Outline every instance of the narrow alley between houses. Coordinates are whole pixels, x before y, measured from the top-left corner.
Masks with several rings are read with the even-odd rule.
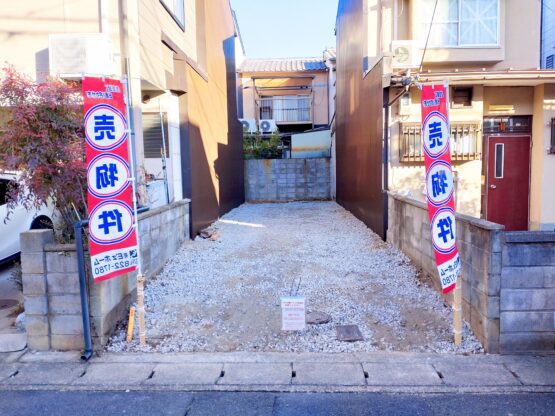
[[[418,280],[418,271],[398,249],[383,241],[355,217],[334,202],[292,202],[283,204],[245,204],[233,210],[210,227],[212,238],[188,240],[165,266],[162,272],[149,281],[145,290],[147,339],[147,348],[139,347],[136,334],[132,343],[125,342],[125,322],[107,346],[107,351],[144,351],[163,352],[186,351],[221,352],[238,351],[317,352],[394,351],[437,352],[482,352],[482,346],[465,326],[462,345],[456,348],[452,341],[452,311],[435,291]],[[330,322],[317,325],[308,325],[305,331],[281,331],[280,297],[298,294],[306,298],[307,312],[322,312],[332,318]],[[351,342],[337,341],[336,325],[357,325],[363,337],[363,341]]]

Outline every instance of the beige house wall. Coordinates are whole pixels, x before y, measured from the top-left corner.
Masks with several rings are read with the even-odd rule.
[[[500,0],[499,46],[475,48],[471,47],[431,48],[427,50],[424,62],[435,67],[440,67],[447,63],[460,63],[461,67],[470,68],[505,69],[509,68],[520,69],[531,69],[539,66],[540,58],[540,34],[541,28],[539,24],[541,13],[541,2],[526,0]],[[399,8],[408,6],[408,12],[403,14],[398,26],[399,28],[410,22],[410,33],[398,32],[398,35],[409,35],[411,39],[419,39],[421,27],[421,20],[422,0],[399,0]],[[393,3],[393,0],[385,0],[383,9],[388,10],[388,3]],[[396,39],[407,39],[407,37],[399,37]]]
[[[473,85],[473,99],[471,108],[449,110],[452,122],[472,121],[481,123],[484,116],[533,115],[533,144],[531,162],[530,229],[555,229],[555,193],[549,188],[549,179],[555,176],[555,156],[547,154],[551,132],[549,122],[555,115],[555,86],[550,84],[534,86],[531,82],[519,85],[518,81],[506,82],[512,86],[496,85],[489,81]],[[424,62],[424,71],[456,73],[456,71],[483,70],[486,78],[488,71],[501,70],[537,69],[540,58],[540,2],[531,2],[527,0],[500,0],[500,47],[468,48],[428,48]],[[366,0],[368,29],[367,45],[370,67],[389,51],[389,39],[418,39],[420,27],[420,9],[422,0]],[[420,122],[420,94],[416,88],[411,88],[412,102],[408,116],[399,116],[397,104],[391,108],[390,136],[389,184],[391,189],[405,192],[424,202],[424,165],[399,162],[399,122]],[[454,162],[457,195],[456,202],[459,212],[477,217],[481,216],[482,160],[467,162]],[[511,105],[514,109],[504,112],[492,111],[491,105]],[[395,90],[390,97],[397,95]]]
[[[411,97],[411,102],[409,115],[399,115],[399,101],[392,106],[390,116],[390,148],[389,171],[389,189],[403,193],[421,201],[425,202],[425,170],[424,163],[400,162],[400,124],[409,122],[420,123],[421,119],[420,101],[421,97],[419,89],[414,87],[410,89]],[[480,217],[481,201],[481,160],[454,162],[453,167],[455,175],[456,207],[458,212],[473,216]],[[475,86],[473,96],[472,107],[463,109],[450,109],[450,121],[455,122],[469,122],[478,123],[482,122],[484,102],[483,86]]]
[[[155,86],[165,89],[166,81],[166,71],[173,74],[173,52],[161,42],[162,33],[170,38],[175,44],[180,49],[193,61],[197,61],[196,6],[196,1],[185,1],[185,30],[180,27],[159,1],[141,0],[139,5],[140,51],[141,55],[142,79],[149,82]]]
[[[37,0],[20,2],[4,2],[0,16],[0,60],[14,65],[16,69],[40,82],[49,75],[49,35],[64,33],[107,33],[111,39],[114,62],[114,75],[122,76],[128,63],[135,144],[135,151],[139,174],[144,167],[150,173],[159,173],[162,160],[144,159],[142,116],[143,111],[158,111],[158,100],[169,117],[170,158],[167,162],[171,196],[176,199],[182,199],[180,152],[180,133],[179,104],[176,97],[168,92],[168,76],[174,76],[174,52],[162,42],[163,36],[170,39],[174,47],[181,51],[194,63],[197,59],[197,32],[204,29],[204,21],[202,27],[197,27],[197,1],[185,1],[185,29],[183,30],[159,1],[145,0]],[[142,103],[145,93],[154,97],[150,102]],[[222,14],[230,12],[226,8]]]
[[[524,115],[530,115],[534,114],[534,87],[484,87],[484,116],[501,116]],[[492,111],[489,107],[493,105],[510,105],[514,106],[514,110],[501,112]]]
[[[43,80],[49,75],[48,58],[49,34],[58,33],[96,33],[100,32],[99,9],[97,1],[83,0],[46,0],[42,1],[3,1],[0,13],[0,56],[2,63],[7,62],[15,66],[17,70],[26,74],[37,80]]]
[[[555,175],[555,155],[547,153],[550,143],[551,129],[550,125],[551,119],[555,117],[555,85],[546,84],[535,87],[534,102],[533,139],[531,158],[532,159],[531,168],[530,222],[531,230],[555,230],[555,193],[553,189],[553,179]]]
[[[453,70],[453,63],[459,69],[480,69],[485,68],[489,70],[506,69],[536,69],[540,64],[540,28],[541,5],[539,1],[521,0],[500,0],[499,45],[491,47],[472,47],[428,48],[424,60],[425,68]],[[367,30],[364,48],[371,69],[384,55],[389,55],[391,40],[402,40],[419,39],[422,19],[421,14],[423,0],[363,0],[365,12],[363,16]]]
[[[258,120],[259,116],[255,102],[258,97],[253,87],[253,77],[277,77],[274,79],[260,79],[256,80],[256,86],[291,86],[306,85],[312,87],[313,95],[313,99],[312,103],[314,124],[319,125],[328,124],[328,72],[318,72],[312,73],[303,71],[294,73],[278,72],[242,73],[239,80],[243,88],[243,118],[252,118]],[[268,95],[290,95],[305,94],[302,91],[290,89],[292,90],[277,90],[273,92],[268,90]],[[307,77],[305,78],[295,78],[297,77]],[[292,77],[290,78],[281,78],[283,77]]]
[[[555,155],[547,154],[551,133],[550,121],[555,115],[555,84],[544,84],[534,87],[486,87],[474,84],[472,107],[464,109],[450,109],[450,121],[455,122],[472,122],[481,123],[484,116],[500,116],[533,115],[531,167],[530,222],[530,230],[555,230],[555,194],[552,190],[551,178],[555,177]],[[405,163],[400,161],[400,152],[399,127],[402,122],[421,122],[420,103],[420,91],[416,88],[411,88],[410,114],[401,116],[398,105],[394,105],[391,110],[390,136],[389,185],[391,190],[401,192],[421,201],[425,201],[425,173],[423,164]],[[481,217],[482,160],[464,162],[453,162],[456,181],[456,204],[458,212],[477,217]],[[510,104],[514,106],[514,110],[509,112],[497,112],[488,110],[490,105],[505,105]],[[485,153],[482,158],[485,162]]]

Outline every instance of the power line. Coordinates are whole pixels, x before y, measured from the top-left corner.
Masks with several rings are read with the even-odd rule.
[[[430,36],[436,11],[438,3],[438,0],[436,0],[435,3],[430,23],[428,32],[424,49],[422,56],[420,65],[419,69],[419,73],[422,72],[424,59],[425,55],[427,49]]]
[[[550,6],[548,5],[546,1],[540,0],[536,0],[539,2],[541,6],[546,8],[550,10],[551,12],[555,13],[555,9],[554,9]]]

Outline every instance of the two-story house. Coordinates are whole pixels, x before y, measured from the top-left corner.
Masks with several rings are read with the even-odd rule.
[[[128,80],[130,87],[130,102],[137,172],[153,187],[167,176],[167,192],[154,192],[149,202],[154,205],[191,197],[191,213],[192,235],[244,200],[241,127],[237,119],[235,72],[235,25],[228,0],[205,1],[201,0],[33,0],[19,3],[5,2],[0,13],[0,58],[39,82],[49,76],[80,80],[83,74],[121,77]]]
[[[420,83],[448,83],[450,87],[451,154],[455,171],[456,207],[459,212],[503,224],[509,230],[555,230],[555,193],[550,191],[551,178],[555,174],[554,129],[555,71],[540,69],[542,3],[523,0],[438,0],[434,16],[435,0],[340,0],[337,21],[337,199],[384,237],[386,228],[387,190],[404,193],[421,200],[425,199],[424,161],[421,143]]]
[[[245,59],[238,69],[239,79],[239,86],[242,91],[242,118],[248,120],[254,120],[258,126],[265,120],[271,120],[271,124],[276,126],[283,133],[298,132],[320,127],[327,127],[332,116],[329,103],[329,86],[328,79],[329,67],[322,56],[318,58],[249,59]]]

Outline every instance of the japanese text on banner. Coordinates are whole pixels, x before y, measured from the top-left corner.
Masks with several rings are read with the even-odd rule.
[[[138,264],[138,251],[132,197],[132,187],[130,181],[132,174],[129,164],[128,137],[128,124],[125,115],[126,111],[122,84],[119,80],[85,77],[83,81],[84,113],[84,126],[88,167],[87,172],[90,252],[93,277],[95,282],[105,280],[135,270]]]
[[[448,87],[442,83],[437,85],[423,85],[421,106],[422,114],[422,143],[424,151],[426,174],[426,190],[432,240],[439,276],[443,292],[447,293],[454,289],[461,268],[461,264],[456,242],[456,224],[454,200],[454,184],[450,153],[450,130],[448,108]]]

